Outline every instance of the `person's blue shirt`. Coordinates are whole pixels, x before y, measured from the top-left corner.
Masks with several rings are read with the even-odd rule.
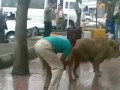
[[[57,36],[50,36],[42,38],[50,42],[52,46],[53,46],[56,53],[63,53],[64,57],[68,57],[68,56],[70,53],[72,49],[71,45],[69,40],[65,38]]]

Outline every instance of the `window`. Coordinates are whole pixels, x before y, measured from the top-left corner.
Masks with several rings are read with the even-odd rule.
[[[17,7],[18,0],[1,0],[1,6],[4,7]]]
[[[76,3],[77,2],[70,2],[70,9],[75,9]],[[68,2],[65,3],[65,8],[68,9]]]
[[[44,4],[45,0],[31,0],[31,2],[29,6],[31,8],[44,9]]]

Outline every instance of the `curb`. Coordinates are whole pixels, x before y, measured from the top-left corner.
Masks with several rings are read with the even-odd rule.
[[[1,55],[0,56],[0,69],[3,69],[11,67],[13,64],[13,60],[15,60],[15,55],[13,51],[12,53]],[[38,57],[37,56],[37,55],[34,49],[34,47],[30,47],[29,49],[28,47],[28,60],[32,60]]]
[[[67,35],[67,32],[53,32],[49,35],[54,36],[58,36],[63,35],[63,36]]]
[[[11,52],[6,54],[0,55],[0,69],[3,69],[11,67],[13,64],[13,60],[15,60],[15,56],[14,52]],[[28,60],[32,60],[38,57],[37,56],[37,55],[34,49],[34,45],[30,47],[28,47]],[[34,40],[37,41],[39,39]]]
[[[34,49],[34,47],[32,47],[28,49],[28,60],[32,60],[38,57],[37,56],[37,55]]]
[[[11,53],[0,55],[0,69],[3,69],[11,67],[13,64],[13,60],[15,60],[15,56],[14,52],[11,52]],[[28,47],[28,60],[32,60],[38,57],[37,56],[37,55],[34,49],[34,46],[30,47]],[[61,34],[56,33],[52,33],[51,36],[58,36]],[[36,40],[36,41],[40,39],[40,37],[37,37],[32,40]]]

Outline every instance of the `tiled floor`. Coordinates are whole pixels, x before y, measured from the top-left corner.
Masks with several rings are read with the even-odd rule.
[[[90,63],[82,64],[80,67],[80,78],[78,80],[71,83],[69,83],[68,77],[66,71],[63,74],[61,82],[59,88],[59,90],[120,90],[120,58],[116,59],[113,59],[109,61],[106,61],[102,64],[101,65],[102,76],[100,77],[94,77],[93,69]],[[42,79],[42,69],[41,71],[42,66],[39,60],[37,59],[30,62],[30,69],[31,75],[30,77],[26,76],[15,76],[13,77],[10,75],[12,68],[7,69],[3,70],[0,71],[0,90],[43,90],[42,87],[43,86]]]

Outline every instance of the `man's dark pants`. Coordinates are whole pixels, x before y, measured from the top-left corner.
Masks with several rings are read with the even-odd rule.
[[[5,32],[3,28],[0,28],[0,43],[3,43],[5,40]]]
[[[44,22],[44,26],[45,24],[44,29],[44,37],[50,36],[50,34],[52,30],[51,31],[52,27],[52,23],[50,22]]]

